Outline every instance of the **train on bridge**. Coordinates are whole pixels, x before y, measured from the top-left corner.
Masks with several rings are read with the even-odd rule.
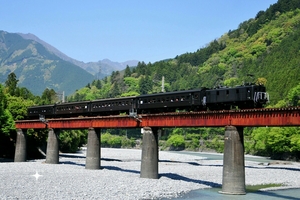
[[[91,116],[103,116],[125,114],[130,114],[134,113],[139,114],[147,114],[182,111],[195,111],[218,110],[228,110],[234,108],[245,109],[262,108],[269,100],[269,96],[264,85],[247,84],[230,88],[228,87],[220,87],[212,89],[202,88],[198,89],[170,92],[151,94],[147,94],[138,96],[117,98],[103,99],[88,101],[63,103],[51,105],[35,106],[28,108],[28,119],[39,119],[41,116],[49,118],[66,117]]]

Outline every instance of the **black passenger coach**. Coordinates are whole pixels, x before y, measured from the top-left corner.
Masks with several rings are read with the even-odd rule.
[[[77,102],[56,104],[52,105],[34,106],[28,108],[28,119],[34,119],[42,116],[50,118],[61,117],[93,116],[102,116],[124,114],[128,114],[133,111],[139,114],[148,113],[174,112],[178,110],[189,111],[221,110],[236,109],[243,109],[262,108],[269,100],[269,96],[264,85],[259,85],[250,84],[230,88],[228,87],[220,87],[212,89],[203,88],[197,89],[162,93],[141,95],[139,96],[116,98]]]

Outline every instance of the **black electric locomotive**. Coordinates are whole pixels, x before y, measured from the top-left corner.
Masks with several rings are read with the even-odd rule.
[[[104,99],[89,101],[78,102],[28,107],[28,119],[34,119],[42,116],[50,118],[61,117],[93,116],[98,116],[117,115],[123,113],[128,114],[133,111],[139,114],[148,113],[174,112],[178,110],[191,111],[220,110],[237,109],[235,108],[243,109],[262,108],[269,100],[269,96],[264,86],[250,84],[231,88],[225,87],[220,87],[212,89],[203,88],[192,90],[179,91],[153,94],[149,94],[131,97]]]
[[[258,85],[249,84],[249,85],[238,86],[233,88],[223,87],[215,88],[217,89],[206,90],[206,95],[207,107],[211,110],[222,110],[220,109],[228,110],[237,107],[241,109],[261,108],[269,101],[269,97],[264,86]]]

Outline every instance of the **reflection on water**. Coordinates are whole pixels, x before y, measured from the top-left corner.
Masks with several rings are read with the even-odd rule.
[[[245,194],[247,195],[226,195],[218,193],[221,189],[222,188],[213,188],[211,189],[205,189],[192,191],[185,195],[181,197],[177,198],[172,198],[175,200],[187,200],[185,199],[194,200],[198,199],[205,200],[212,200],[210,199],[219,200],[257,200],[262,199],[266,200],[281,199],[300,200],[300,189],[288,189],[284,190],[266,191],[261,191],[250,193]]]
[[[265,191],[249,192],[245,195],[228,195],[220,194],[221,188],[213,188],[209,189],[205,189],[195,190],[188,193],[182,196],[183,197],[173,198],[175,200],[187,200],[185,199],[194,200],[198,199],[205,200],[212,200],[210,199],[219,200],[257,200],[261,199],[268,200],[279,199],[300,200],[300,189],[289,189],[279,190]],[[185,154],[203,157],[207,160],[223,160],[223,154],[206,153],[196,152],[173,152],[176,153]],[[272,161],[271,159],[263,157],[251,156],[245,156],[245,161],[252,161],[262,163],[268,163]]]

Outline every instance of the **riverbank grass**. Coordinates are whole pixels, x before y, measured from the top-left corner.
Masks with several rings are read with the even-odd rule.
[[[284,184],[272,183],[268,184],[264,184],[254,185],[246,185],[246,192],[249,193],[257,192],[258,190],[267,188],[280,187],[284,186]]]

